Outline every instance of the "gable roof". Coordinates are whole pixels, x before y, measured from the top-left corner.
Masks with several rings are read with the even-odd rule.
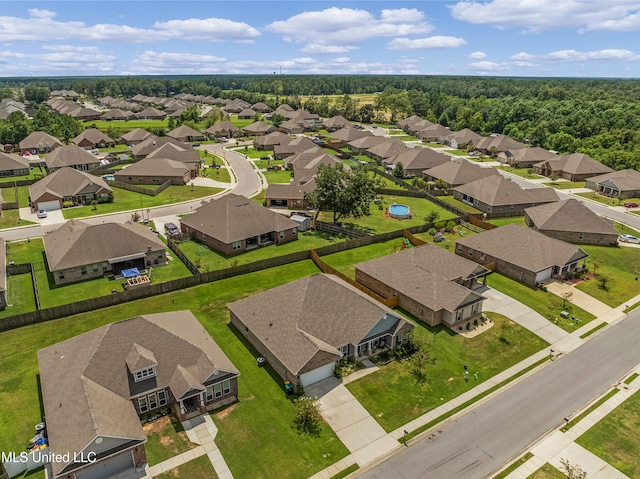
[[[100,119],[105,120],[110,120],[127,119],[135,117],[135,115],[133,112],[115,108],[103,112]]]
[[[147,176],[170,177],[183,176],[188,173],[190,173],[190,169],[183,162],[162,158],[148,157],[115,172],[114,176],[116,180],[121,177],[132,176]]]
[[[577,232],[591,233],[613,235],[618,235],[617,230],[607,221],[595,213],[575,199],[569,199],[567,200],[525,209],[525,214],[532,222],[538,230]]]
[[[499,134],[485,137],[473,142],[474,146],[478,149],[481,149],[489,151],[493,148],[498,152],[509,150],[515,150],[527,147],[527,145],[502,134]]]
[[[146,390],[167,387],[176,369],[183,368],[201,384],[217,371],[219,376],[240,374],[231,362],[190,311],[143,315],[101,327],[38,351],[38,360],[50,448],[53,453],[80,452],[97,437],[108,437],[141,442],[146,439],[141,424],[130,398]],[[128,372],[126,359],[134,345],[151,352],[157,361],[156,376],[134,384]],[[69,464],[55,461],[52,464],[55,475],[61,473]]]
[[[194,151],[191,145],[180,141],[170,137],[158,137],[154,135],[148,137],[130,149],[132,153],[135,157],[147,156],[151,154],[155,151],[168,144],[171,144],[175,146],[178,151]],[[175,159],[174,157],[169,159]]]
[[[476,250],[533,272],[539,272],[555,266],[563,266],[571,262],[588,257],[587,253],[579,247],[547,236],[524,226],[516,224],[510,224],[477,234],[458,239],[457,244]]]
[[[199,166],[200,162],[199,152],[195,150],[188,144],[178,144],[167,142],[149,153],[146,157],[150,159],[163,158],[181,162],[184,163],[195,164]]]
[[[297,374],[318,351],[325,351],[335,355],[335,361],[341,356],[337,348],[347,344],[358,345],[382,320],[397,330],[408,322],[393,311],[337,277],[321,273],[312,275],[229,304],[228,307],[271,352],[291,371]]]
[[[533,166],[545,167],[545,163],[554,170],[559,170],[565,173],[583,175],[591,175],[595,176],[601,174],[609,173],[615,170],[582,153],[573,153],[573,154],[557,156],[556,158],[545,160]]]
[[[129,221],[122,224],[116,223],[105,223],[93,225],[77,220],[70,220],[58,228],[45,234],[43,239],[48,266],[51,271],[57,271],[86,265],[99,263],[131,255],[148,253],[146,251],[163,251],[167,247],[157,237],[153,231],[143,225]]]
[[[316,187],[315,179],[311,179],[303,183],[295,181],[288,184],[282,184],[272,183],[268,185],[265,196],[266,198],[283,199],[292,199],[303,200],[305,193],[314,191]]]
[[[369,135],[348,142],[348,145],[353,148],[360,149],[368,149],[385,142],[389,139],[382,136],[373,135]]]
[[[446,163],[423,171],[425,176],[441,179],[451,186],[456,186],[465,184],[475,180],[489,176],[500,176],[500,174],[495,168],[484,168],[469,162],[463,159],[454,159]]]
[[[372,133],[367,130],[363,130],[354,128],[350,123],[348,125],[334,132],[328,133],[328,135],[331,139],[340,140],[345,142],[349,142],[366,136],[372,136]]]
[[[456,191],[469,196],[479,201],[492,206],[527,204],[537,204],[555,202],[560,200],[554,189],[544,187],[523,189],[516,183],[507,179],[501,175],[495,175],[486,177],[455,187]]]
[[[287,229],[297,228],[298,224],[283,215],[273,212],[243,196],[232,194],[228,194],[205,203],[191,214],[181,219],[180,222],[194,230],[199,231],[225,244],[229,244],[259,235],[276,231],[283,231]]]
[[[254,142],[256,146],[260,146],[265,147],[277,145],[287,144],[293,140],[293,138],[286,134],[280,131],[274,131],[260,137],[256,138]]]
[[[228,121],[218,121],[213,125],[205,130],[205,133],[215,134],[221,131],[230,131],[235,132],[241,130],[237,126],[232,123]]]
[[[49,193],[61,199],[66,196],[74,196],[89,188],[92,193],[103,189],[105,193],[113,191],[102,178],[71,168],[61,168],[29,186],[29,193],[32,201],[36,201],[45,193]]]
[[[19,148],[23,150],[26,149],[38,149],[46,147],[52,148],[56,148],[56,146],[61,146],[62,142],[58,139],[42,131],[37,131],[32,133],[25,138],[19,142]]]
[[[155,108],[151,107],[147,107],[135,115],[139,118],[164,118],[166,115],[166,113]]]
[[[457,131],[449,133],[446,138],[450,140],[455,140],[459,143],[467,143],[474,142],[481,139],[482,136],[471,130],[465,127],[464,129]]]
[[[349,120],[340,115],[336,115],[332,117],[323,121],[322,124],[325,128],[343,128],[352,124]]]
[[[450,130],[442,125],[438,124],[432,124],[422,129],[417,132],[417,136],[420,138],[430,138],[434,137],[437,138],[445,136],[449,134]]]
[[[587,179],[587,182],[599,184],[606,182],[610,182],[623,192],[628,191],[640,190],[640,172],[632,169],[625,169],[623,170],[615,171],[592,177]]]
[[[306,151],[295,155],[286,159],[287,163],[292,165],[294,178],[298,181],[309,179],[317,174],[318,168],[322,165],[334,166],[339,164],[342,165],[345,170],[351,170],[351,168],[345,163],[321,149],[317,151]]]
[[[242,131],[249,133],[265,133],[273,131],[277,128],[276,127],[261,121],[256,121],[242,128]]]
[[[378,144],[366,150],[371,154],[380,158],[389,158],[393,156],[397,155],[404,151],[408,148],[405,143],[400,140],[393,138],[386,138],[386,141]]]
[[[48,169],[95,164],[99,164],[100,160],[95,156],[91,154],[86,150],[77,146],[73,145],[71,146],[62,146],[49,153],[45,156],[44,160]]]
[[[556,158],[557,156],[555,153],[539,147],[528,147],[512,150],[508,150],[512,157],[513,161],[532,162],[538,162],[542,161]],[[504,151],[498,155],[499,156],[504,155]]]

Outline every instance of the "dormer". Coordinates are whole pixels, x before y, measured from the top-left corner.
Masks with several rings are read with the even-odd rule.
[[[156,377],[156,368],[158,364],[153,352],[134,342],[125,360],[129,370],[132,375],[135,382],[139,382],[152,377]]]

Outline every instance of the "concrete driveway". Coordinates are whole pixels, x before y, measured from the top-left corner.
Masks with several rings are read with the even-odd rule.
[[[58,210],[48,211],[46,218],[38,218],[37,213],[32,211],[31,208],[20,208],[19,211],[20,219],[29,221],[43,225],[49,225],[62,223],[66,221],[63,215],[62,210]]]

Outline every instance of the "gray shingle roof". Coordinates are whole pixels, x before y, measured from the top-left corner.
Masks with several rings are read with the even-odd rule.
[[[202,137],[203,135],[202,133],[186,125],[182,125],[167,133],[167,136],[177,139],[188,137]]]
[[[568,155],[562,155],[555,158],[543,161],[533,166],[543,166],[546,162],[555,170],[560,170],[569,174],[586,175],[590,174],[594,176],[611,172],[614,170],[583,153],[575,153]]]
[[[401,153],[392,157],[385,159],[384,162],[390,165],[396,165],[401,162],[405,169],[416,170],[425,170],[449,162],[450,158],[446,155],[429,148],[410,148]]]
[[[153,135],[153,134],[144,129],[140,128],[136,128],[122,135],[122,139],[128,142],[135,141],[141,141]]]
[[[29,161],[23,157],[19,155],[1,152],[0,153],[0,171],[6,170],[10,170],[21,169],[29,168]]]
[[[95,128],[89,128],[78,135],[73,139],[73,143],[77,145],[81,141],[85,138],[90,141],[94,144],[105,143],[114,143],[115,141],[111,138],[99,130]]]
[[[617,235],[617,230],[611,226],[609,222],[599,216],[575,199],[569,199],[567,200],[525,209],[525,215],[529,217],[538,230],[542,230],[576,232]]]
[[[589,182],[599,184],[609,180],[614,184],[622,191],[629,191],[640,190],[640,172],[632,169],[623,169],[625,170],[614,171],[586,179]]]

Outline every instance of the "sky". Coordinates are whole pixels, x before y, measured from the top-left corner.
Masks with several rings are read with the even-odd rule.
[[[299,0],[293,1],[240,0],[230,1],[72,1],[13,2],[0,0],[0,76],[74,76],[226,74],[399,74],[548,77],[601,77],[640,78],[640,0],[431,0],[413,1],[391,0],[336,2]]]

